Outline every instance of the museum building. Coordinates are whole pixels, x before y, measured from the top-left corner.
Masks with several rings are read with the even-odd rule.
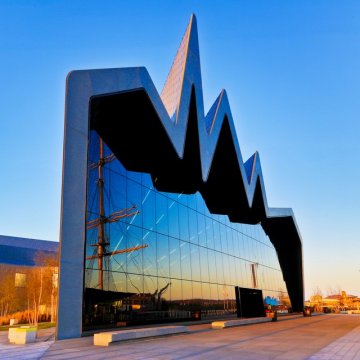
[[[243,162],[226,93],[222,91],[208,113],[204,112],[196,18],[193,14],[181,43],[163,90],[159,95],[146,69],[134,68],[74,71],[67,77],[60,253],[60,281],[57,337],[61,339],[81,336],[85,331],[103,328],[123,328],[129,326],[221,317],[243,317],[264,316],[264,304],[276,305],[288,310],[301,311],[303,306],[303,279],[301,238],[292,209],[268,208],[259,155],[257,151],[248,161]]]

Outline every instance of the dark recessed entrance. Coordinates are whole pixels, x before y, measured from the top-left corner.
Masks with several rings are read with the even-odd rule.
[[[235,289],[237,309],[237,316],[240,318],[264,317],[265,315],[263,298],[262,294],[262,290],[245,288],[237,287],[236,285]]]

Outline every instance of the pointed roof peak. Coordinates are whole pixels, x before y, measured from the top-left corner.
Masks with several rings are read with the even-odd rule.
[[[189,25],[188,26],[193,24],[191,23],[197,24],[197,19],[195,13],[192,13],[190,17]]]
[[[197,29],[197,22],[195,14],[191,14],[190,19],[185,32],[178,49],[165,83],[165,84],[161,93],[161,98],[168,113],[171,119],[175,122],[182,88],[185,68],[187,59],[188,49],[192,32]]]
[[[249,184],[251,183],[252,177],[254,170],[255,162],[258,156],[258,152],[257,151],[244,163],[244,167],[247,178]]]

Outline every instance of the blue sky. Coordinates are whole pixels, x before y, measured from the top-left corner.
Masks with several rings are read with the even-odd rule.
[[[192,11],[197,14],[206,111],[223,88],[227,90],[244,159],[249,158],[256,149],[260,152],[269,205],[293,207],[303,237],[306,296],[311,295],[314,288],[319,285],[325,295],[330,288],[341,288],[360,296],[359,230],[360,176],[359,164],[360,146],[360,2],[356,1],[196,1],[27,1],[2,0],[0,4],[0,146],[1,173],[0,182],[0,234],[57,240],[59,229],[65,78],[69,70],[80,69],[137,66],[146,66],[160,92]]]

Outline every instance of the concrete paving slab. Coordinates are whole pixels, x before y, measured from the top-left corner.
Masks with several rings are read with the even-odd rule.
[[[339,359],[344,360],[356,360],[360,359],[360,325],[354,329],[344,336],[336,340],[332,343],[325,347],[315,354],[308,358],[308,360],[324,360],[322,359],[331,360],[335,360]],[[348,316],[353,316],[352,314]]]

